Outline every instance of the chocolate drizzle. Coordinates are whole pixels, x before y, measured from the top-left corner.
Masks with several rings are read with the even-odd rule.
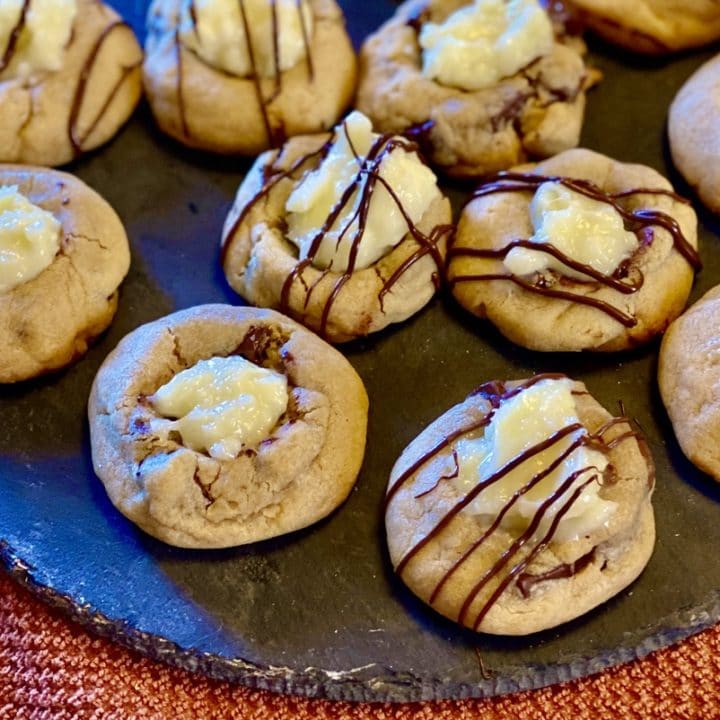
[[[417,143],[424,153],[430,155],[432,151],[432,147],[431,134],[437,122],[433,119],[429,119],[425,121],[416,123],[403,130],[402,134],[409,139]]]
[[[197,16],[197,12],[195,4],[195,0],[188,0],[188,11],[195,36],[199,41],[199,36]]]
[[[302,10],[302,0],[296,0],[296,2],[303,40],[306,52],[305,53],[306,65],[309,81],[314,81],[315,74],[314,65],[310,50],[310,44],[308,30]]]
[[[247,45],[248,55],[251,67],[251,77],[254,86],[259,108],[262,116],[268,141],[271,146],[275,146],[277,141],[269,117],[267,104],[263,96],[262,88],[257,65],[250,27],[247,16],[244,0],[239,0],[239,8]],[[274,45],[276,48],[277,25],[273,21],[273,35]],[[275,14],[275,5],[273,1],[272,6],[274,16]]]
[[[551,255],[567,266],[588,276],[590,280],[559,278],[555,272],[536,273],[535,279],[526,279],[510,273],[490,273],[459,275],[449,279],[451,286],[458,283],[500,280],[509,281],[530,292],[595,307],[630,329],[637,324],[637,318],[603,300],[558,288],[558,280],[587,286],[592,281],[624,294],[633,294],[642,287],[644,280],[642,272],[633,262],[637,254],[654,241],[653,227],[661,227],[671,234],[674,247],[694,270],[700,270],[701,264],[698,253],[687,240],[676,220],[662,211],[645,209],[628,211],[618,202],[625,198],[645,194],[666,196],[684,204],[689,202],[672,191],[658,188],[640,188],[614,193],[606,193],[590,181],[557,176],[545,176],[528,173],[502,172],[489,179],[473,193],[473,199],[504,192],[533,192],[544,182],[555,182],[590,199],[608,204],[621,216],[627,228],[636,234],[640,245],[634,255],[621,263],[612,274],[605,274],[568,256],[550,243],[535,243],[525,239],[515,239],[500,249],[488,249],[453,247],[448,250],[448,257],[471,257],[504,260],[513,248],[520,247]]]
[[[554,575],[533,576],[525,573],[526,568],[551,542],[563,517],[567,514],[585,489],[593,482],[604,484],[605,480],[598,468],[590,466],[571,472],[539,506],[525,529],[484,573],[469,591],[459,612],[458,621],[478,630],[483,619],[511,582],[518,578],[521,591],[534,583],[554,577],[568,577],[581,571],[592,559],[580,558],[572,568],[554,569]],[[545,468],[534,474],[516,490],[499,511],[493,521],[444,573],[430,595],[429,604],[433,605],[453,574],[497,531],[506,516],[521,498],[557,469],[577,449],[584,446],[606,454],[623,442],[634,437],[641,447],[644,440],[631,428],[629,418],[619,417],[610,420],[592,434],[587,432],[581,423],[571,423],[517,455],[474,487],[453,505],[423,537],[407,550],[396,566],[396,572],[401,575],[411,560],[434,539],[438,537],[464,509],[468,507],[485,489],[498,482],[524,463],[568,438],[573,439]],[[542,380],[565,377],[557,374],[542,374],[529,379],[509,389],[501,382],[486,383],[471,394],[488,401],[490,408],[483,418],[450,433],[403,472],[389,488],[386,498],[386,507],[400,489],[424,466],[444,450],[451,448],[458,472],[444,473],[430,489],[418,494],[416,498],[430,494],[446,479],[460,475],[454,443],[459,439],[488,425],[499,405]],[[492,581],[501,577],[498,583],[489,594],[474,618],[470,622],[467,617],[475,600]],[[604,437],[608,430],[625,423],[630,429],[617,435],[609,441]],[[536,541],[538,529],[545,518],[551,522],[543,537]],[[548,512],[562,502],[556,513]],[[514,564],[501,578],[503,572],[510,563]],[[530,544],[534,545],[524,554],[520,553]]]
[[[357,208],[345,224],[337,242],[349,231],[353,223],[357,223],[351,242],[347,270],[339,274],[326,300],[320,315],[319,334],[326,338],[330,314],[335,301],[355,270],[361,241],[365,230],[373,191],[379,184],[386,190],[406,222],[409,235],[417,242],[417,247],[384,282],[378,296],[382,312],[385,297],[410,267],[426,255],[431,255],[436,265],[438,274],[444,273],[444,258],[438,246],[442,238],[452,232],[453,225],[438,225],[427,236],[416,227],[395,191],[379,173],[381,162],[396,149],[417,153],[417,146],[405,138],[386,134],[380,136],[374,141],[365,158],[360,157],[350,141],[349,145],[358,163],[357,173],[312,239],[305,258],[297,262],[285,279],[280,292],[279,305],[281,311],[287,313],[290,309],[290,295],[295,281],[301,281],[306,291],[303,310],[307,309],[312,295],[321,282],[332,272],[331,268],[325,269],[309,288],[302,274],[310,266],[320,249],[323,240],[355,197],[356,192],[360,192]],[[293,176],[308,161],[316,159],[320,162],[328,153],[333,143],[332,139],[320,149],[296,160],[288,170],[276,172],[271,167],[265,177],[263,186],[242,210],[225,237],[221,253],[221,263],[225,261],[231,239],[249,212],[280,180]],[[341,129],[347,135],[347,129],[344,122]]]
[[[457,451],[453,448],[452,456],[454,467],[448,474],[442,475],[439,477],[435,484],[428,489],[421,492],[414,497],[418,499],[434,491],[442,480],[448,480],[458,478],[460,471],[459,457]]]
[[[571,578],[579,573],[594,561],[595,553],[595,547],[585,555],[570,563],[563,563],[545,572],[539,574],[521,573],[516,580],[516,584],[523,597],[528,598],[533,587],[537,584],[550,580]]]
[[[307,163],[313,160],[321,161],[328,153],[332,145],[332,141],[328,141],[322,147],[295,160],[287,170],[278,170],[273,163],[268,163],[263,170],[263,184],[261,188],[247,203],[242,209],[231,227],[225,235],[221,248],[221,264],[224,264],[231,244],[231,240],[251,211],[281,180],[291,178]]]
[[[10,33],[6,47],[0,60],[0,72],[4,71],[11,63],[14,56],[19,38],[25,26],[27,18],[27,14],[29,9],[31,0],[24,0],[18,20]]]
[[[251,29],[244,0],[237,0],[244,35],[246,40],[250,71],[249,76],[252,82],[269,147],[278,147],[287,139],[283,124],[275,125],[271,122],[268,106],[278,97],[282,90],[282,72],[280,66],[280,31],[277,0],[269,0],[271,12],[272,45],[274,86],[271,94],[266,98],[263,89]],[[182,46],[179,26],[175,32],[175,40],[177,63],[177,87],[176,91],[182,132],[185,137],[189,137],[188,126],[186,117],[187,113],[182,90]],[[295,0],[305,52],[305,61],[309,80],[313,83],[315,75],[308,30],[303,11],[302,0]],[[196,38],[199,42],[198,20],[194,0],[189,0],[188,11]],[[220,73],[234,78],[241,77],[223,69],[215,68]]]
[[[83,145],[95,129],[111,104],[125,80],[141,65],[142,60],[128,66],[122,66],[120,75],[97,114],[82,136],[78,137],[77,123],[86,96],[87,86],[103,45],[114,32],[120,29],[132,30],[128,24],[119,20],[110,24],[103,30],[88,56],[82,68],[71,106],[68,122],[68,136],[74,152],[77,156],[83,152]]]
[[[306,258],[299,262],[287,277],[281,291],[280,306],[282,311],[288,311],[290,292],[294,281],[312,262],[320,248],[323,239],[332,228],[361,185],[359,202],[353,216],[345,225],[339,239],[343,237],[353,223],[357,220],[357,227],[351,243],[347,270],[338,277],[326,301],[321,314],[319,335],[327,337],[327,326],[333,304],[355,270],[360,243],[366,226],[372,194],[377,184],[381,184],[389,194],[407,224],[409,233],[418,244],[418,248],[384,284],[379,294],[381,308],[385,296],[409,267],[426,254],[431,254],[439,270],[445,264],[438,248],[438,243],[443,234],[451,230],[451,226],[438,226],[429,237],[420,232],[407,213],[395,191],[379,173],[380,164],[394,149],[399,148],[409,152],[417,152],[417,146],[404,139],[387,134],[376,139],[364,159],[359,158],[355,152],[359,167],[353,182],[349,184],[323,225],[313,238]]]

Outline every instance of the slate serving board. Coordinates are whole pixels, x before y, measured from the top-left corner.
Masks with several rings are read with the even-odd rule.
[[[79,363],[64,371],[35,381],[0,388],[0,561],[18,581],[92,630],[168,663],[216,677],[282,692],[341,699],[402,701],[491,695],[540,686],[592,673],[684,638],[720,619],[720,564],[713,559],[720,542],[720,490],[682,457],[659,398],[655,382],[657,343],[635,352],[610,355],[537,354],[512,346],[487,324],[469,317],[444,294],[408,323],[343,349],[366,383],[371,402],[367,457],[356,487],[345,505],[318,525],[282,538],[240,548],[211,552],[179,550],[163,545],[135,529],[110,504],[90,465],[85,405],[91,382],[105,355],[134,327],[175,310],[206,302],[241,302],[228,288],[218,265],[218,238],[223,219],[249,162],[189,152],[155,131],[148,109],[143,107],[115,142],[68,168],[102,193],[120,213],[132,242],[133,262],[114,325]],[[495,638],[462,630],[415,599],[391,573],[384,542],[380,508],[389,471],[403,447],[435,417],[487,379],[524,377],[541,371],[562,371],[583,380],[599,400],[614,411],[620,400],[646,431],[659,472],[655,500],[659,536],[654,556],[640,580],[603,607],[559,629],[520,639]],[[636,59],[596,42],[590,58],[606,75],[603,84],[590,94],[583,144],[621,159],[646,163],[671,176],[681,192],[688,193],[670,165],[664,130],[666,109],[679,86],[710,52],[652,61]],[[696,283],[693,299],[720,280],[717,221],[697,205],[702,222],[701,251],[705,266]],[[386,0],[341,0],[356,44],[394,10]],[[141,35],[145,2],[116,1],[117,5]],[[447,186],[458,203],[468,188]]]

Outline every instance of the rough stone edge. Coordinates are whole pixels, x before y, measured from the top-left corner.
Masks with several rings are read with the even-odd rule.
[[[707,602],[698,607],[682,609],[665,619],[674,621],[674,628],[659,628],[657,624],[641,627],[637,632],[644,637],[637,645],[604,650],[592,657],[577,656],[565,662],[549,665],[528,665],[518,671],[496,677],[480,678],[477,683],[449,683],[437,678],[424,679],[410,673],[401,673],[379,664],[372,664],[350,671],[333,671],[312,667],[299,670],[288,667],[257,664],[240,658],[229,658],[192,648],[184,648],[165,638],[134,628],[125,620],[109,618],[88,604],[81,604],[68,595],[37,580],[33,574],[33,567],[21,559],[7,541],[0,539],[0,564],[14,580],[36,597],[94,634],[109,639],[151,659],[217,680],[242,684],[250,688],[303,697],[356,702],[410,702],[452,699],[483,698],[536,689],[599,673],[613,666],[643,658],[650,653],[681,641],[715,624],[720,618],[720,592],[714,591]]]

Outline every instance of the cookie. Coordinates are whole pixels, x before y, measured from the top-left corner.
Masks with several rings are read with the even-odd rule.
[[[582,57],[584,47],[579,39],[568,36],[560,26],[553,27],[535,0],[505,4],[497,0],[479,0],[474,5],[467,0],[408,0],[399,7],[394,17],[366,40],[360,54],[360,77],[356,104],[382,132],[405,133],[417,138],[431,163],[452,176],[479,176],[510,167],[530,157],[539,158],[553,155],[578,144],[585,106],[585,91],[596,79],[585,67]],[[543,46],[535,51],[532,46],[512,64],[504,61],[498,70],[491,62],[504,46],[512,50],[519,42],[510,38],[493,48],[479,49],[477,55],[466,55],[468,44],[461,34],[473,36],[471,29],[459,30],[455,43],[448,44],[449,64],[469,71],[456,78],[436,71],[435,62],[428,62],[429,51],[420,46],[430,28],[436,28],[461,12],[476,11],[480,5],[492,6],[492,18],[478,20],[478,24],[497,23],[497,13],[510,6],[539,18],[539,28],[531,27],[528,37],[547,35]],[[486,65],[490,68],[481,87],[469,87]],[[433,30],[429,42],[442,44],[443,30]],[[523,24],[516,18],[511,25],[516,31]],[[476,30],[475,36],[482,37],[486,34]],[[430,64],[429,77],[423,66]]]
[[[578,11],[579,19],[608,41],[635,52],[654,55],[663,54],[703,45],[720,38],[720,6],[713,0],[695,0],[688,2],[681,0],[645,0],[629,3],[618,0],[571,0],[570,5]]]
[[[155,0],[149,9],[143,83],[159,128],[187,146],[222,153],[253,155],[281,144],[285,138],[304,133],[319,132],[331,128],[353,99],[356,77],[356,57],[344,25],[343,14],[334,0],[280,0],[271,3],[264,0],[208,0],[204,4],[179,0]],[[251,48],[247,47],[245,27],[250,28]]]
[[[385,518],[390,559],[398,575],[416,595],[442,614],[474,630],[500,635],[524,635],[553,627],[580,616],[618,593],[638,576],[650,558],[654,543],[654,519],[651,501],[655,470],[644,439],[626,417],[613,418],[588,392],[583,384],[558,375],[541,375],[522,381],[486,383],[432,423],[406,448],[392,470],[387,493]]]
[[[718,97],[720,90],[720,55],[703,64],[685,83],[672,102],[668,118],[668,132],[673,162],[688,182],[697,192],[702,202],[714,212],[720,212],[720,164],[715,159],[720,151],[720,128],[716,127],[715,118],[720,108]]]
[[[181,311],[140,327],[124,338],[102,365],[93,384],[88,407],[94,468],[114,505],[144,531],[172,545],[194,548],[220,548],[253,542],[302,528],[324,517],[345,500],[357,477],[364,453],[368,403],[363,384],[344,357],[312,333],[278,313],[246,307],[207,305]],[[256,378],[215,375],[212,365],[232,362],[247,365]],[[203,385],[198,382],[198,374],[212,377]],[[192,396],[199,386],[205,396]],[[252,425],[259,416],[264,424]]]
[[[461,215],[454,244],[449,253],[448,279],[455,297],[462,306],[479,317],[488,319],[510,340],[529,349],[548,351],[616,351],[640,345],[663,331],[683,310],[693,282],[693,270],[698,268],[696,215],[688,202],[674,193],[669,182],[650,167],[624,164],[588,150],[573,149],[541,163],[491,178],[477,189]]]
[[[113,209],[96,193],[75,177],[61,172],[40,168],[0,165],[0,233],[0,340],[0,382],[7,383],[23,380],[61,368],[86,352],[89,343],[109,325],[117,308],[119,286],[128,271],[130,259],[128,242],[123,226]],[[47,231],[38,244],[33,239],[32,222],[45,223]],[[8,282],[8,276],[21,271],[24,278],[19,282]],[[19,220],[18,212],[32,212],[27,221]],[[37,264],[43,254],[46,262]]]
[[[95,0],[57,0],[43,3],[24,2],[0,15],[0,161],[51,166],[63,164],[109,141],[131,115],[141,96],[141,71],[142,51],[130,27],[109,7]]]
[[[720,453],[717,446],[720,435],[720,398],[717,391],[720,381],[720,373],[715,359],[720,351],[720,335],[717,330],[720,307],[720,287],[714,287],[670,325],[663,339],[660,351],[658,370],[658,378],[661,395],[678,441],[685,455],[698,467],[716,480],[720,480]]]
[[[368,119],[355,111],[329,135],[293,137],[280,151],[270,151],[260,156],[242,184],[223,230],[222,263],[228,282],[236,292],[255,305],[280,309],[333,342],[342,342],[372,333],[408,318],[424,306],[435,294],[443,271],[447,239],[452,232],[450,203],[437,188],[435,175],[421,162],[415,145],[403,138],[373,134]]]

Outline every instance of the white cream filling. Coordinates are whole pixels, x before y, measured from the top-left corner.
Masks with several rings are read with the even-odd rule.
[[[179,432],[184,445],[196,451],[202,451],[217,459],[234,459],[244,447],[253,447],[268,437],[270,432],[287,408],[288,400],[287,378],[282,374],[260,367],[240,356],[210,358],[176,374],[170,381],[161,387],[149,399],[155,410],[161,415],[173,421],[164,424],[165,429]]]
[[[573,260],[589,266],[606,275],[611,275],[623,261],[632,255],[639,243],[635,234],[625,229],[622,217],[611,205],[585,196],[572,190],[557,182],[544,182],[537,190],[530,204],[530,211],[534,232],[530,240],[539,244],[551,244]],[[548,270],[555,270],[566,276],[588,280],[588,275],[569,267],[560,260],[545,252],[522,248],[513,248],[506,256],[504,264],[511,273],[521,276]]]
[[[267,0],[192,0],[196,24],[191,13],[189,0],[183,0],[183,11],[181,16],[180,33],[183,44],[194,51],[211,66],[238,76],[247,76],[253,73],[253,64],[250,54],[252,50],[258,75],[262,77],[272,77],[276,76],[275,55],[275,33],[273,23],[272,4]],[[309,44],[313,31],[313,15],[307,0],[302,0],[299,10],[297,0],[275,0],[278,48],[278,62],[280,71],[288,70],[306,57],[307,48],[303,33],[303,21]],[[244,10],[251,38],[250,48],[241,11],[241,4]]]
[[[72,28],[77,12],[77,0],[32,0],[28,8],[23,28],[17,40],[11,61],[3,74],[9,77],[27,78],[37,72],[61,70],[63,63],[63,53],[71,38]],[[20,19],[24,2],[20,0],[1,0],[0,5],[0,58],[2,58],[11,40],[11,36]]]
[[[324,235],[312,262],[315,267],[341,272],[348,271],[353,244],[357,253],[354,270],[363,269],[371,265],[395,247],[409,231],[405,212],[413,225],[417,224],[435,199],[440,197],[435,174],[422,163],[416,153],[396,147],[388,151],[380,151],[378,164],[366,160],[367,154],[381,136],[372,132],[371,120],[356,110],[334,129],[334,141],[330,151],[319,167],[304,176],[286,201],[288,237],[299,249],[300,259],[307,258],[314,240],[349,187],[354,186],[354,191],[331,227]],[[366,187],[371,177],[369,170],[381,177],[372,187],[364,225],[359,239],[361,206]],[[387,189],[385,183],[392,189],[397,201]]]
[[[35,205],[19,192],[17,186],[0,186],[0,294],[9,291],[21,284],[33,279],[51,264],[60,247],[61,223],[50,213]]]
[[[442,84],[467,90],[476,90],[494,86],[499,80],[513,75],[536,59],[551,52],[554,41],[554,35],[550,19],[537,0],[477,0],[453,13],[442,24],[424,23],[418,39],[422,49],[423,73],[426,77],[437,80]]]
[[[475,439],[463,439],[456,444],[459,470],[458,477],[452,480],[460,492],[466,494],[512,460],[565,427],[579,422],[574,399],[571,393],[572,383],[569,379],[557,380],[547,379],[523,390],[516,396],[501,403],[482,437]],[[504,517],[502,526],[521,532],[529,526],[541,506],[574,472],[582,471],[572,484],[546,511],[535,534],[537,538],[544,536],[556,514],[569,499],[576,488],[594,475],[601,476],[608,463],[605,454],[581,445],[570,453],[562,463],[527,492],[518,498]],[[467,508],[468,512],[487,517],[488,524],[492,523],[513,494],[529,482],[533,476],[548,468],[576,440],[588,433],[583,427],[573,432],[547,449],[533,455],[499,480],[483,489]],[[577,538],[594,530],[606,523],[616,508],[616,503],[599,498],[600,483],[593,481],[583,491],[559,523],[553,538],[561,542]]]

